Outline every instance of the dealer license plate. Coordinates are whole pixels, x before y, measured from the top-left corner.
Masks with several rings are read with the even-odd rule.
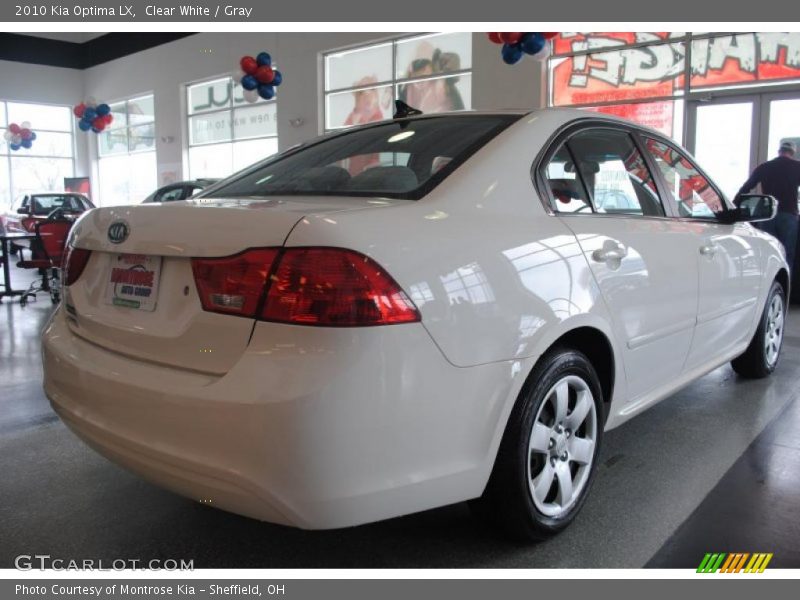
[[[112,254],[111,263],[105,295],[105,300],[107,304],[149,311],[153,311],[156,306],[161,267],[162,257],[136,254]]]

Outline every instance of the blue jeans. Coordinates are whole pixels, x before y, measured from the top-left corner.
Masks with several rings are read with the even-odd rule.
[[[792,269],[795,257],[798,233],[798,216],[787,212],[778,212],[775,219],[757,223],[760,229],[776,237],[783,245],[786,251],[786,258],[789,268]]]

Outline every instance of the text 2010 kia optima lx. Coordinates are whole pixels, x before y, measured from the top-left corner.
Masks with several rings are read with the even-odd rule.
[[[787,268],[779,242],[749,224],[774,216],[774,198],[745,195],[736,209],[682,149],[658,134],[619,120],[565,109],[523,114],[461,114],[400,118],[327,136],[255,165],[186,202],[95,209],[83,216],[72,231],[62,304],[44,331],[45,390],[57,412],[75,433],[102,454],[163,487],[236,513],[305,528],[346,527],[470,499],[476,512],[520,535],[539,538],[562,530],[577,514],[591,485],[603,433],[729,360],[742,376],[766,376],[775,368],[780,353],[788,285]]]

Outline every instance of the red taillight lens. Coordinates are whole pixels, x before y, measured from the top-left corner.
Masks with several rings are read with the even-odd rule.
[[[62,278],[64,286],[70,286],[78,280],[82,273],[88,261],[91,254],[90,250],[68,246],[62,265]]]
[[[278,253],[278,249],[271,248],[249,250],[236,255],[220,258],[202,258],[192,259],[192,268],[199,296],[204,310],[255,318],[260,299],[263,295],[268,274]]]
[[[282,254],[277,268],[271,279],[266,300],[260,317],[265,320],[310,325],[335,326],[359,326],[393,324],[420,321],[420,316],[416,308],[396,282],[374,261],[355,251],[337,248],[288,248]]]

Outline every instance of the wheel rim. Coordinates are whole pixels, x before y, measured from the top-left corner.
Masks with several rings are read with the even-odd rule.
[[[530,494],[536,508],[543,514],[550,517],[560,517],[572,507],[581,495],[590,475],[597,444],[598,422],[594,398],[588,385],[581,377],[570,375],[561,379],[550,389],[539,407],[530,433],[527,472]]]
[[[783,300],[779,293],[772,298],[767,311],[767,325],[764,345],[766,361],[769,367],[774,367],[778,359],[782,342],[784,330],[784,305]]]

